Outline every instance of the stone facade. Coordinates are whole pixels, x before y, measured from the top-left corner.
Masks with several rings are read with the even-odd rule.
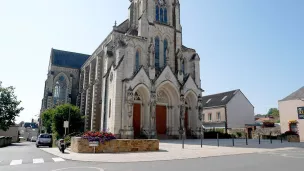
[[[121,139],[117,140],[113,140],[105,142],[104,144],[100,143],[99,146],[95,147],[95,153],[109,153],[130,152],[135,152],[154,151],[158,151],[159,149],[159,140],[136,140]],[[78,137],[72,137],[71,142],[71,151],[78,153],[94,153],[94,147],[89,146],[89,141],[85,139]]]
[[[201,127],[202,120],[201,111],[201,97],[202,93],[200,77],[200,60],[199,56],[194,49],[185,47],[182,43],[182,31],[180,23],[180,7],[179,0],[166,0],[162,1],[152,0],[132,0],[129,9],[129,18],[119,25],[114,25],[112,31],[101,44],[83,64],[77,76],[78,86],[78,91],[77,103],[81,110],[82,114],[86,116],[85,127],[86,130],[106,130],[112,132],[119,138],[136,138],[142,136],[154,138],[177,136],[181,133],[186,133],[186,129],[189,134],[198,135]],[[190,109],[185,114],[186,109]]]

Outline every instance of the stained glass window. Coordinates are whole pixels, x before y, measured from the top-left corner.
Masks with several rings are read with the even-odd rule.
[[[135,67],[136,72],[139,68],[140,58],[139,50],[137,50],[136,53],[135,66]]]
[[[54,100],[54,104],[58,104],[66,102],[67,92],[67,83],[64,76],[62,75],[61,75],[56,82],[54,88],[54,97],[53,95]]]
[[[156,6],[156,21],[159,21],[159,6]]]
[[[168,21],[167,14],[167,10],[168,9],[164,8],[164,23],[168,24],[167,23]]]
[[[160,22],[164,22],[163,13],[163,8],[160,8]]]
[[[159,61],[159,39],[157,36],[155,39],[155,68],[158,69],[160,68]]]
[[[168,42],[165,38],[164,43],[164,66],[168,65],[167,64],[167,52]]]

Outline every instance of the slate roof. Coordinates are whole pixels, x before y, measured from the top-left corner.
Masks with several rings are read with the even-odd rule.
[[[54,49],[52,47],[51,54],[51,61],[52,65],[54,65],[62,67],[76,68],[80,69],[81,67],[90,56],[90,55],[83,54],[79,53],[65,51]]]
[[[227,104],[235,95],[238,91],[240,91],[238,88],[237,90],[227,91],[229,92],[224,92],[216,94],[205,96],[202,97],[203,106],[204,108],[208,107],[212,107],[223,106]],[[226,95],[227,97],[224,100],[224,98]]]
[[[286,97],[279,101],[286,101],[291,100],[304,99],[304,86],[302,87]]]

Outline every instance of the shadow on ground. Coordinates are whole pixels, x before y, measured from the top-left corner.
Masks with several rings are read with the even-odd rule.
[[[285,141],[284,140],[281,144],[281,140],[272,140],[272,142],[269,140],[261,140],[259,145],[259,140],[255,139],[248,139],[247,142],[247,146],[246,143],[246,139],[234,139],[234,147],[233,144],[233,140],[231,139],[219,139],[218,143],[216,139],[203,139],[203,143],[202,144],[206,146],[215,146],[215,147],[219,145],[221,147],[232,147],[251,148],[261,148],[272,149],[288,147],[293,147],[304,148],[304,143],[289,142]],[[194,146],[201,146],[201,140],[199,139],[187,139],[183,142],[185,146],[189,145]],[[159,142],[169,144],[180,144],[182,148],[182,140],[162,140]]]

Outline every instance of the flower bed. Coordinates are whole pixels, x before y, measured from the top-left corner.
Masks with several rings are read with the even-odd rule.
[[[85,133],[84,133],[82,137],[83,139],[87,139],[90,142],[99,142],[103,144],[108,141],[110,141],[114,139],[116,139],[116,138],[112,133],[106,132],[101,132],[89,131]]]

